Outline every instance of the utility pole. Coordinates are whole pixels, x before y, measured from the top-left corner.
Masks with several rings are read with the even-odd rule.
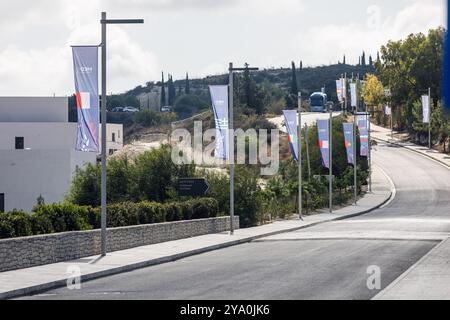
[[[101,57],[102,75],[101,113],[101,125],[102,139],[101,143],[102,147],[101,154],[101,255],[106,256],[106,244],[107,236],[106,232],[107,220],[107,211],[106,207],[107,203],[106,180],[107,177],[106,172],[107,157],[106,159],[106,142],[107,114],[106,110],[107,104],[106,94],[107,90],[106,86],[107,64],[106,56],[107,48],[106,30],[107,24],[140,24],[144,23],[144,19],[110,20],[106,20],[106,12],[102,12],[100,21],[101,25],[101,41],[102,53]]]
[[[302,124],[301,119],[302,119],[301,115],[302,113],[301,102],[302,104],[301,92],[298,92],[298,119],[297,132],[298,140],[297,138],[298,148],[298,184],[299,192],[298,196],[299,206],[299,219],[303,221],[302,206]]]
[[[232,61],[229,64],[229,145],[228,156],[230,175],[230,235],[234,235],[234,179],[235,175],[234,154],[234,94],[234,71],[256,71],[260,68],[249,68],[247,64],[245,68],[234,68]]]

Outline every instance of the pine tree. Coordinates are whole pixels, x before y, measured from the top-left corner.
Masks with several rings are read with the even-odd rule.
[[[381,63],[380,54],[378,50],[377,55],[377,64]]]
[[[168,85],[168,102],[170,106],[173,106],[176,98],[176,94],[175,87],[173,82],[173,78],[170,74],[169,76]]]
[[[162,71],[162,75],[161,90],[161,97],[160,104],[161,102],[161,107],[166,106],[166,100],[165,87],[164,78],[164,74]]]
[[[365,53],[364,50],[361,58],[361,64],[362,66],[366,66],[366,62]]]
[[[188,94],[186,95],[190,94],[190,86],[189,77],[188,73],[186,73],[185,88],[185,94]]]
[[[303,64],[302,59],[300,62],[299,69],[302,70],[303,70]]]
[[[295,96],[299,95],[298,94],[298,85],[296,71],[295,63],[292,60],[292,75],[291,90],[291,94]]]
[[[369,57],[369,65],[372,66],[373,66],[373,60],[371,54]]]
[[[346,65],[346,57],[344,54],[343,59],[343,64]]]

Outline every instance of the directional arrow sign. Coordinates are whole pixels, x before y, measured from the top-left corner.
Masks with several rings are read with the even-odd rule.
[[[202,196],[206,195],[206,194],[209,189],[209,185],[205,179],[189,178],[183,178],[178,180],[178,190],[179,196],[190,196],[194,197],[198,196]]]

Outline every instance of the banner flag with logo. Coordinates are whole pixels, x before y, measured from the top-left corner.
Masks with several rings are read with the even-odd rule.
[[[385,113],[387,116],[391,116],[392,115],[392,111],[391,107],[390,107],[386,105],[385,108]]]
[[[349,164],[355,164],[354,157],[354,153],[353,146],[354,142],[353,135],[353,127],[354,127],[353,123],[343,123],[344,134],[345,142],[345,146],[347,153],[347,159]]]
[[[430,123],[430,100],[428,95],[423,95],[425,96],[422,96],[423,118],[423,123]]]
[[[353,107],[357,107],[357,85],[356,83],[352,83],[350,84],[351,102],[351,106]]]
[[[221,86],[210,86],[210,92],[212,101],[212,105],[215,119],[216,131],[216,142],[215,157],[224,160],[229,160],[229,127],[228,92],[228,85],[223,85]]]
[[[319,147],[321,151],[322,159],[322,163],[324,167],[329,168],[330,159],[329,158],[329,120],[318,120],[317,123],[318,131]]]
[[[336,85],[337,95],[339,102],[343,102],[343,83],[342,79],[338,79],[340,80],[336,80]]]
[[[76,95],[76,102],[78,118],[76,150],[86,152],[100,152],[99,141],[99,100],[98,77],[98,46],[81,46],[77,47],[72,47],[74,67],[74,71]]]
[[[288,139],[294,159],[298,164],[298,112],[295,110],[285,110],[283,112],[285,120],[286,127],[288,135]]]
[[[367,120],[360,120],[359,122],[358,120],[358,124],[360,135],[360,142],[361,146],[360,155],[363,157],[368,157],[369,153],[369,139],[368,124]]]

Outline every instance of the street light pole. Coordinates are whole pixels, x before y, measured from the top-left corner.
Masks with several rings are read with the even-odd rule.
[[[107,232],[106,228],[107,224],[107,207],[106,209],[107,201],[107,193],[106,186],[107,180],[106,167],[107,163],[106,152],[106,139],[107,117],[106,106],[107,108],[107,100],[106,95],[107,89],[106,84],[107,64],[106,55],[107,49],[106,28],[107,24],[141,24],[145,21],[141,19],[135,19],[107,20],[106,12],[102,12],[100,21],[101,25],[101,43],[102,51],[101,60],[102,72],[101,70],[102,78],[101,110],[101,125],[102,139],[101,143],[102,147],[101,154],[101,255],[105,257],[107,250],[106,251]]]
[[[234,99],[233,101],[234,96],[233,91],[234,93],[233,85],[234,87],[233,75],[235,71],[256,71],[260,68],[249,68],[247,64],[245,68],[234,68],[232,61],[229,64],[229,127],[229,144],[228,157],[230,173],[230,235],[234,235],[234,175],[235,171],[234,158]]]
[[[428,101],[429,115],[428,132],[428,140],[429,147],[430,151],[432,147],[431,144],[431,88],[429,88],[428,91]]]

